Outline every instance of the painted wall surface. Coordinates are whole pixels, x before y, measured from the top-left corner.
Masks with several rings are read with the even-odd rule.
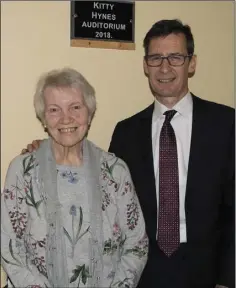
[[[36,82],[40,74],[49,70],[66,66],[70,66],[79,70],[96,89],[98,108],[89,136],[91,140],[104,149],[108,148],[113,129],[117,121],[132,115],[150,104],[153,99],[142,69],[143,53],[142,42],[146,33],[154,22],[166,18],[170,19],[177,18],[190,25],[195,39],[196,53],[198,57],[197,70],[195,75],[190,81],[190,87],[191,91],[202,98],[234,106],[234,27],[233,16],[234,8],[232,2],[224,1],[211,2],[203,1],[136,1],[135,29],[136,51],[127,51],[70,47],[70,1],[1,1],[1,7],[1,127],[1,141],[2,149],[1,153],[2,181],[3,185],[8,164],[31,140],[45,137],[42,127],[36,118],[33,106],[33,95]]]

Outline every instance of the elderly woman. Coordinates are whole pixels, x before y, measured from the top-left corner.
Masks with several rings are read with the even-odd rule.
[[[7,175],[4,190],[2,194],[2,228],[1,241],[2,264],[9,277],[12,284],[16,287],[136,287],[147,260],[148,242],[145,232],[145,224],[138,200],[136,196],[128,168],[122,160],[102,150],[89,141],[86,136],[96,109],[95,91],[82,75],[73,69],[63,69],[52,71],[42,76],[38,82],[34,99],[34,103],[36,114],[49,135],[49,139],[43,141],[37,151],[18,156],[10,164]]]

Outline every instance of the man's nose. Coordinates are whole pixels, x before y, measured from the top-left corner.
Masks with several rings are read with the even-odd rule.
[[[170,66],[167,58],[164,58],[160,67],[160,71],[163,73],[166,73],[170,70]]]

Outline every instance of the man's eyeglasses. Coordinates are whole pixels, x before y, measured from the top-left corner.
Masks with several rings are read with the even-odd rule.
[[[176,54],[165,56],[163,56],[154,54],[152,55],[146,55],[145,58],[147,65],[153,67],[157,67],[162,65],[164,59],[168,59],[167,60],[170,66],[181,66],[185,63],[185,59],[187,58],[191,58],[193,56],[191,55],[184,55]]]

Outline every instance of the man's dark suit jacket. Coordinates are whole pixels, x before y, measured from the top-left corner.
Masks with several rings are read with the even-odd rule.
[[[234,249],[235,241],[234,216],[234,198],[235,190],[234,186],[235,166],[235,112],[233,108],[200,99],[192,94],[193,100],[193,110],[192,133],[187,180],[185,204],[187,241],[187,251],[185,257],[181,260],[186,262],[187,271],[185,281],[189,288],[197,287],[201,288],[212,287],[217,283],[231,288],[235,286]],[[157,207],[155,183],[153,160],[151,129],[154,104],[133,116],[118,123],[114,131],[110,145],[109,151],[114,153],[128,164],[145,219],[147,232],[150,241],[149,254],[157,244],[156,240],[157,220]],[[150,271],[146,270],[142,276],[142,287],[150,287],[157,277],[168,277],[168,275],[150,275]]]

